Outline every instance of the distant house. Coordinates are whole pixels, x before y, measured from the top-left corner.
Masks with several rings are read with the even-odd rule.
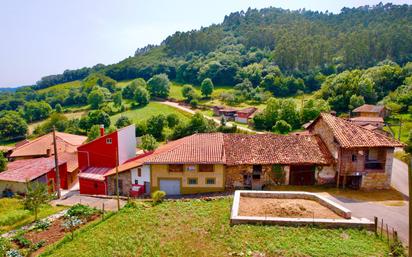
[[[131,158],[136,157],[136,145],[135,126],[131,125],[104,136],[104,128],[101,128],[101,136],[98,138],[86,144],[79,146],[77,151],[78,157],[78,165],[80,170],[79,179],[80,193],[98,195],[108,194],[108,187],[106,178],[104,175],[115,167],[117,163],[122,164]],[[123,185],[123,181],[119,181],[120,187]]]
[[[375,188],[379,189],[384,188],[389,188],[391,179],[393,156],[394,148],[404,146],[401,143],[373,130],[359,126],[351,122],[323,112],[308,128],[311,133],[319,136],[325,143],[335,160],[335,164],[333,169],[336,173],[330,179],[341,185],[371,189]]]
[[[0,193],[6,190],[10,190],[15,193],[24,194],[27,188],[27,183],[34,182],[39,182],[47,184],[52,192],[55,190],[55,162],[54,157],[41,157],[41,158],[17,160],[13,162],[8,163],[6,171],[0,173]],[[59,165],[60,185],[62,189],[68,189],[68,183],[67,162],[63,161],[59,161]]]
[[[256,111],[258,109],[254,107],[250,107],[239,110],[232,108],[227,108],[220,106],[215,106],[211,109],[213,109],[214,116],[221,116],[225,118],[226,120],[231,121],[235,121],[241,123],[248,123],[249,120]]]
[[[60,132],[56,132],[56,139],[58,156],[59,160],[67,163],[68,180],[67,181],[69,188],[77,179],[78,168],[77,153],[77,147],[86,141],[88,137]],[[46,158],[54,156],[53,133],[49,133],[40,137],[30,141],[26,140],[17,143],[16,146],[8,156],[11,161],[15,160],[19,160],[41,158]]]
[[[250,108],[241,109],[243,110],[238,110],[236,113],[235,121],[241,123],[245,123],[246,125],[249,121],[253,116],[253,115],[257,110],[257,108],[255,107],[248,107]]]
[[[380,105],[375,105],[365,104],[361,106],[356,108],[352,111],[353,116],[356,117],[377,117],[386,118],[389,114],[389,110],[384,107],[386,106]]]

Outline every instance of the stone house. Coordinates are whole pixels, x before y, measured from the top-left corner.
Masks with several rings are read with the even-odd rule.
[[[378,189],[389,188],[391,178],[394,148],[404,146],[401,143],[375,131],[366,129],[351,122],[334,116],[330,114],[322,113],[308,128],[309,132],[320,137],[327,147],[334,158],[336,165],[333,167],[336,173],[335,180],[338,186],[348,186],[356,188],[369,189]]]

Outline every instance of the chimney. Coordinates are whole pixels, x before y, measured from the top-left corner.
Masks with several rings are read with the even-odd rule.
[[[100,126],[100,136],[104,136],[105,132],[104,126],[102,123]]]

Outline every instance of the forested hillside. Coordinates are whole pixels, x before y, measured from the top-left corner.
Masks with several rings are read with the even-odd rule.
[[[412,120],[407,114],[412,111],[412,5],[379,4],[373,7],[345,8],[338,14],[316,12],[303,10],[291,11],[277,8],[251,9],[226,15],[222,23],[192,31],[176,33],[166,38],[159,46],[149,45],[136,51],[134,55],[118,63],[106,66],[101,64],[76,70],[67,70],[62,74],[45,76],[33,86],[19,88],[14,92],[0,92],[0,140],[13,140],[27,135],[27,124],[42,121],[52,116],[47,123],[35,130],[37,134],[47,133],[54,124],[59,130],[73,133],[86,134],[98,129],[96,125],[102,123],[109,127],[114,117],[119,118],[115,125],[119,127],[131,123],[137,108],[146,113],[162,113],[158,105],[150,105],[148,101],[163,98],[184,100],[194,108],[200,105],[260,106],[261,112],[252,120],[255,129],[279,132],[283,126],[282,133],[300,129],[302,124],[316,117],[320,111],[336,110],[341,116],[365,103],[373,104],[383,103],[404,119]],[[172,139],[195,132],[217,129],[198,117],[188,124],[177,126],[176,119],[183,116],[177,114],[170,121],[171,127],[167,127],[166,117],[155,117],[147,124],[138,124],[138,135],[150,134],[158,140],[165,140],[164,126]],[[62,119],[62,113],[89,112],[80,119]],[[162,125],[160,130],[151,133],[150,123]],[[298,106],[296,100],[297,96],[301,99]]]

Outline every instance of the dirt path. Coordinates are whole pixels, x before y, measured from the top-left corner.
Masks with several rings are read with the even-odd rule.
[[[191,114],[195,114],[196,112],[196,111],[181,105],[180,105],[177,103],[169,101],[161,101],[163,102],[158,102],[178,109],[182,110]],[[256,131],[251,129],[239,126],[237,126],[238,129],[244,131],[253,133],[257,133],[259,134],[264,132],[262,132]],[[205,118],[206,118],[213,121],[217,124],[220,125],[220,119],[208,116],[205,116]],[[235,125],[231,122],[227,122],[226,125],[229,126],[229,127]]]

